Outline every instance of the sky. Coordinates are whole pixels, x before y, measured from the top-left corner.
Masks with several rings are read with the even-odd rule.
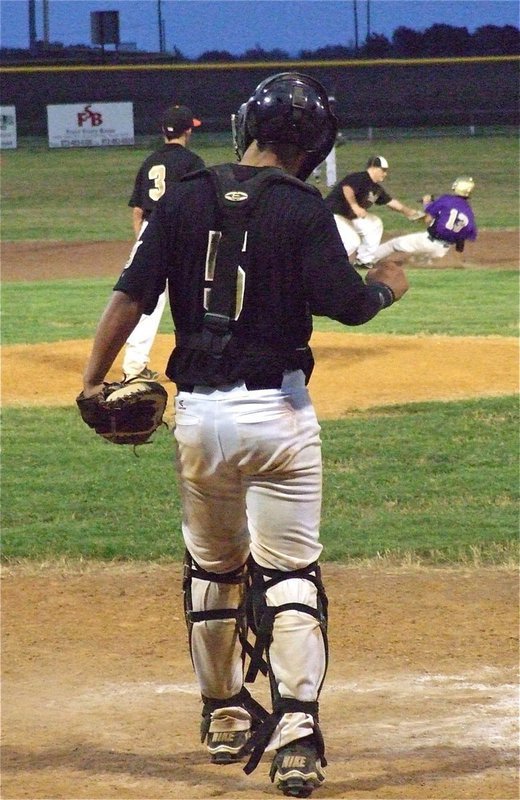
[[[159,51],[159,10],[163,21],[165,49],[169,53],[176,47],[187,58],[196,58],[207,50],[225,50],[235,55],[243,54],[246,50],[259,46],[265,50],[280,49],[295,58],[301,50],[313,50],[326,45],[353,45],[355,40],[354,8],[357,8],[359,44],[365,39],[369,25],[370,32],[382,34],[391,39],[393,32],[399,25],[421,31],[437,23],[466,27],[471,32],[484,24],[520,26],[519,0],[356,0],[280,0],[48,0],[49,41],[67,45],[78,44],[91,45],[91,11],[119,11],[119,30],[121,43],[135,43],[138,50]],[[0,47],[25,48],[29,47],[28,0],[0,0]],[[36,0],[36,38],[43,39],[43,1]]]

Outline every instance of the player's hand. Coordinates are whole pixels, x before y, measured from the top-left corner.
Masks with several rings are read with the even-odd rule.
[[[425,212],[422,210],[413,209],[409,209],[404,213],[408,220],[412,221],[416,221],[425,217]]]
[[[105,385],[103,382],[99,383],[92,383],[84,381],[83,391],[83,395],[86,399],[102,395]]]
[[[368,284],[377,283],[381,283],[385,284],[391,288],[396,301],[400,299],[405,294],[409,287],[407,276],[399,261],[389,259],[385,259],[367,271],[365,282]]]

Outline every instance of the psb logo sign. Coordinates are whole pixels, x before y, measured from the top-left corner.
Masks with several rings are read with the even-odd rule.
[[[84,123],[90,123],[93,128],[97,128],[98,126],[103,124],[103,117],[100,111],[91,111],[91,106],[87,106],[77,115],[78,121],[78,128],[82,128]]]
[[[134,144],[133,116],[133,103],[106,103],[85,99],[84,101],[72,104],[47,105],[49,141],[49,147],[84,147],[116,145]]]
[[[103,118],[101,112],[91,111],[91,105],[86,105],[83,110],[77,114],[77,124],[79,128],[82,128],[84,124],[88,124],[90,122],[91,127],[97,127],[103,124]]]

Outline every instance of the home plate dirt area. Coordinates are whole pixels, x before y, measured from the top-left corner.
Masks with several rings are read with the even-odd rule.
[[[239,765],[211,766],[199,736],[201,705],[191,666],[182,609],[181,564],[9,563],[2,572],[2,800],[205,800],[212,798],[247,800],[282,796],[268,780],[270,760],[267,755],[249,777]],[[385,562],[348,566],[323,561],[323,574],[330,605],[330,664],[321,699],[321,723],[326,742],[327,780],[312,798],[432,800],[518,800],[518,572],[513,568],[391,566]],[[317,366],[310,388],[320,418],[341,417],[352,409],[396,403],[514,394],[518,390],[517,343],[510,337],[384,337],[351,333],[314,336]],[[3,405],[56,405],[58,394],[72,407],[90,343],[81,341],[47,345],[2,347]],[[44,280],[82,275],[118,275],[131,243],[10,243],[3,244],[3,280]],[[482,251],[471,250],[461,268],[484,268],[484,258],[498,269],[518,264],[518,232],[503,252],[496,249],[505,237],[482,242]],[[159,336],[153,352],[153,367],[161,370],[170,346],[169,336]],[[258,700],[268,703],[268,687],[263,677],[251,687]],[[24,391],[22,375],[31,375],[31,390]],[[174,386],[164,379],[171,396]]]

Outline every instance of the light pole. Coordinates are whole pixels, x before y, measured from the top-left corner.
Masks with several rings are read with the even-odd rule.
[[[355,43],[355,52],[357,55],[359,45],[358,36],[358,17],[357,0],[353,0],[354,25]]]
[[[157,0],[158,25],[159,39],[159,52],[164,54],[165,50],[164,24],[162,18],[161,4],[161,0]]]
[[[36,17],[35,0],[29,0],[28,7],[28,14],[29,36],[29,47],[31,51],[34,51],[36,42]]]

